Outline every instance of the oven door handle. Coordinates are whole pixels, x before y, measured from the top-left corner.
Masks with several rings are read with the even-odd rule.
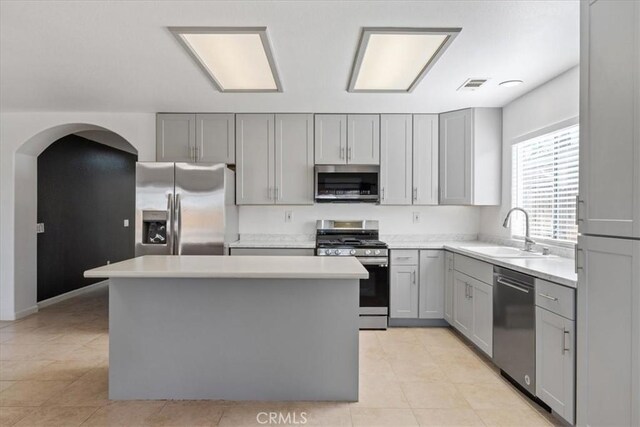
[[[385,267],[388,266],[388,258],[384,257],[357,257],[358,260],[364,265],[376,265]]]

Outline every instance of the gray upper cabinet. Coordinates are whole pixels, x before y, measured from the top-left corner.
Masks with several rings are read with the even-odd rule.
[[[159,113],[156,119],[156,145],[157,149],[156,160],[160,162],[164,161],[171,162],[198,162],[235,164],[235,133],[234,114],[177,114]]]
[[[424,319],[442,319],[444,316],[444,297],[445,275],[444,250],[420,250],[419,291],[419,318]]]
[[[440,114],[439,133],[439,166],[440,204],[451,205],[499,205],[501,197],[501,178],[502,112],[500,108],[474,108]]]
[[[273,204],[275,200],[275,134],[274,130],[276,117],[272,114],[237,114],[236,119],[236,150],[237,154],[236,177],[236,204]]]
[[[413,115],[413,205],[438,205],[438,177],[439,171],[438,166],[439,158],[438,154],[439,146],[438,142],[439,138],[439,119],[437,114],[422,114],[418,115]]]
[[[195,161],[196,132],[196,119],[194,114],[174,114],[162,113],[156,115],[156,161],[161,162],[191,162]]]
[[[315,164],[325,165],[347,164],[347,116],[342,114],[317,114],[315,117]]]
[[[380,172],[380,203],[387,205],[411,205],[412,201],[412,124],[412,115],[384,114],[381,117],[381,141],[380,145],[382,154]]]
[[[347,148],[347,163],[357,165],[376,165],[380,164],[380,116],[376,114],[359,114],[357,115],[348,115]]]
[[[313,190],[314,186],[313,118],[313,114],[276,114],[275,137],[275,204],[313,204],[314,194]]]
[[[602,1],[581,3],[581,27],[580,108],[580,140],[579,231],[583,234],[592,234],[640,238],[640,3],[636,1]]]
[[[311,114],[238,114],[236,118],[237,152],[236,179],[236,203],[240,205],[290,204],[313,204],[313,119]]]
[[[196,128],[196,158],[198,162],[235,164],[235,119],[234,114],[195,114]]]

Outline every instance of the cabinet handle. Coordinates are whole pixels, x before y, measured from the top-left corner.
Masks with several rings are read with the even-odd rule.
[[[416,201],[417,201],[417,198],[418,190],[416,186],[413,190],[413,200]]]
[[[280,200],[281,196],[280,195],[279,187],[277,185],[275,188],[275,198],[276,200]]]
[[[347,152],[348,153],[347,156],[348,160],[351,160],[352,158],[352,148],[353,147],[349,146]]]
[[[385,190],[384,188],[385,187],[381,188],[381,200],[384,200],[385,198]]]
[[[195,153],[194,160],[197,162],[200,158],[199,147],[197,145],[193,148],[195,149]]]
[[[576,195],[576,211],[575,216],[576,214],[575,221],[575,225],[579,225],[579,222],[582,221],[580,217],[580,204],[584,202],[581,199],[580,201],[579,195]]]
[[[559,300],[557,299],[559,298],[555,297],[542,293],[538,293],[538,295],[544,298],[554,301],[554,302]]]
[[[267,189],[267,192],[268,200],[272,200],[272,188],[270,185]]]
[[[563,354],[570,350],[570,341],[568,341],[568,338],[570,338],[570,331],[563,329]]]
[[[469,297],[469,284],[465,282],[465,298],[468,299]]]
[[[473,297],[473,289],[472,285],[468,285],[469,287],[469,299],[472,299]]]
[[[412,273],[412,281],[415,286],[416,283],[416,273],[414,270]]]
[[[345,157],[345,148],[346,147],[342,146],[340,148],[340,159],[344,159]]]
[[[583,250],[578,247],[578,244],[575,244],[575,252],[574,256],[575,270],[576,275],[578,272],[578,270],[582,270],[584,268],[583,267],[579,265],[579,255],[581,251]]]

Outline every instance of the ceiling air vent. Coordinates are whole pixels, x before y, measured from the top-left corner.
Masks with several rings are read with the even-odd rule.
[[[457,89],[460,91],[473,91],[478,89],[487,82],[488,79],[484,78],[471,78],[467,80]]]

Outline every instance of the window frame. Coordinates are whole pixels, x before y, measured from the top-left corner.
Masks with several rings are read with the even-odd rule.
[[[516,137],[511,140],[509,157],[510,169],[510,176],[509,183],[510,187],[509,196],[509,203],[510,209],[514,207],[513,192],[514,194],[513,181],[514,174],[513,155],[513,148],[520,143],[565,129],[579,124],[579,116],[573,117]],[[538,244],[567,248],[574,248],[577,242],[554,239],[541,238],[533,236],[531,238]],[[509,228],[511,239],[524,243],[525,236],[513,232],[511,226]],[[580,137],[578,137],[578,144],[580,141]]]

